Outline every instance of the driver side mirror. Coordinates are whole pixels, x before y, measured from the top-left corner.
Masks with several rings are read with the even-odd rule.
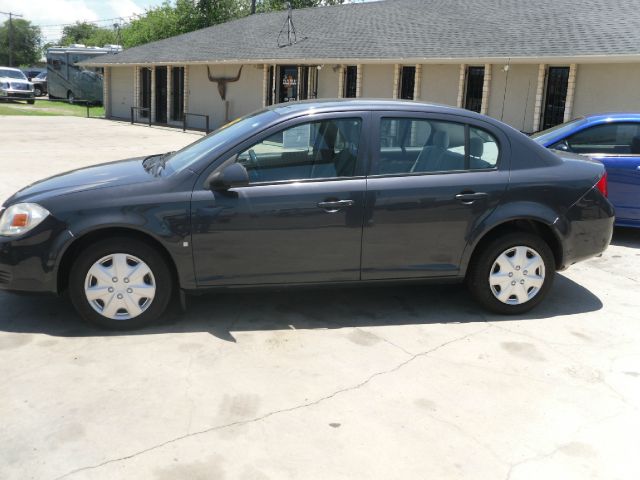
[[[247,186],[249,183],[249,176],[245,167],[238,163],[233,163],[220,170],[215,171],[205,180],[205,187],[213,191],[227,190],[233,188]]]

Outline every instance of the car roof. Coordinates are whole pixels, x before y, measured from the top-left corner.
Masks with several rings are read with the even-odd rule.
[[[17,68],[10,67],[0,66],[0,69],[7,70],[22,72],[23,71]]]
[[[583,118],[591,123],[599,122],[620,121],[640,121],[640,112],[603,112],[601,113],[595,113],[584,115]]]
[[[298,113],[309,113],[313,111],[320,113],[324,111],[348,111],[369,110],[418,111],[432,113],[447,113],[487,119],[487,117],[478,114],[469,110],[453,107],[446,105],[406,100],[368,99],[334,99],[310,100],[286,103],[278,103],[267,108],[281,115],[288,115]]]

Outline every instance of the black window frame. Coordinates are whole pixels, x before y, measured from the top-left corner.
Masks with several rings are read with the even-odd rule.
[[[139,73],[140,77],[139,100],[140,101],[139,106],[143,109],[149,109],[147,110],[140,110],[139,113],[140,117],[144,118],[148,118],[151,114],[152,94],[151,96],[152,82],[152,73],[151,68],[147,67],[141,68]]]
[[[350,65],[344,68],[343,86],[343,93],[342,91],[343,98],[357,98],[357,79],[358,69],[357,65],[354,66]]]
[[[465,85],[464,108],[468,110],[480,113],[482,108],[483,94],[484,81],[486,73],[484,66],[470,66],[466,68]]]
[[[405,100],[414,100],[415,96],[415,88],[416,66],[402,66],[400,70],[400,76],[398,84],[398,98]]]
[[[545,130],[564,123],[564,115],[566,108],[566,103],[568,91],[568,83],[570,72],[570,67],[566,66],[549,66],[545,73],[544,94],[542,100],[542,112],[540,118],[539,130]],[[554,96],[558,98],[562,97],[562,107],[555,105],[549,108],[550,96]],[[556,74],[563,74],[556,79]],[[563,95],[559,95],[558,88]],[[551,82],[562,82],[557,84]]]
[[[172,67],[171,72],[171,110],[169,117],[171,121],[183,121],[184,111],[184,86],[185,88],[184,79],[185,67]]]

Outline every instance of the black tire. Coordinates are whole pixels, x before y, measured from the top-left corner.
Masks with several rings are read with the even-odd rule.
[[[31,105],[33,105],[35,103],[35,99],[31,99],[33,100],[27,100],[27,103]]]
[[[504,315],[515,315],[524,313],[532,309],[542,301],[552,286],[556,268],[553,252],[547,243],[537,235],[525,232],[514,232],[495,239],[487,243],[474,256],[468,272],[466,280],[467,286],[473,298],[484,307],[493,312]],[[502,253],[515,246],[522,246],[530,248],[539,254],[544,264],[545,273],[543,282],[537,293],[529,300],[523,303],[515,304],[504,303],[494,295],[489,279],[494,263]]]
[[[40,87],[36,86],[35,88],[34,86],[34,93],[36,97],[42,96],[43,93]]]
[[[68,292],[71,300],[78,313],[85,321],[103,328],[114,330],[126,330],[135,329],[153,323],[164,313],[171,299],[174,286],[174,280],[166,260],[156,249],[139,240],[125,237],[115,237],[99,241],[90,245],[79,254],[70,271]],[[105,257],[117,253],[122,253],[134,256],[146,263],[153,275],[156,289],[154,297],[150,304],[139,316],[129,319],[111,319],[97,312],[90,303],[85,293],[85,283],[89,271],[96,262]]]

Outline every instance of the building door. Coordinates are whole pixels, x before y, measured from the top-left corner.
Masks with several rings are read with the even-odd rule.
[[[167,123],[167,67],[163,66],[156,67],[155,84],[155,109],[156,115],[154,120],[158,123]]]
[[[484,67],[468,67],[467,72],[466,86],[465,103],[464,108],[475,112],[480,113],[482,104],[482,99],[483,93],[482,93],[484,81]]]
[[[563,123],[568,83],[569,71],[569,67],[549,67],[547,75],[547,82],[544,106],[544,111],[541,128],[543,130],[554,126]]]
[[[171,120],[176,121],[182,121],[184,109],[184,67],[173,67],[171,73],[172,77],[171,108]]]
[[[139,111],[139,115],[144,118],[148,118],[150,113],[151,101],[151,70],[147,67],[141,69],[140,74],[141,75],[140,82],[140,105],[144,110]]]
[[[283,103],[298,100],[298,66],[281,66],[279,73],[279,103]]]
[[[401,71],[400,88],[399,94],[401,99],[412,100],[414,99],[415,79],[415,75],[416,71],[415,66],[404,66]]]

